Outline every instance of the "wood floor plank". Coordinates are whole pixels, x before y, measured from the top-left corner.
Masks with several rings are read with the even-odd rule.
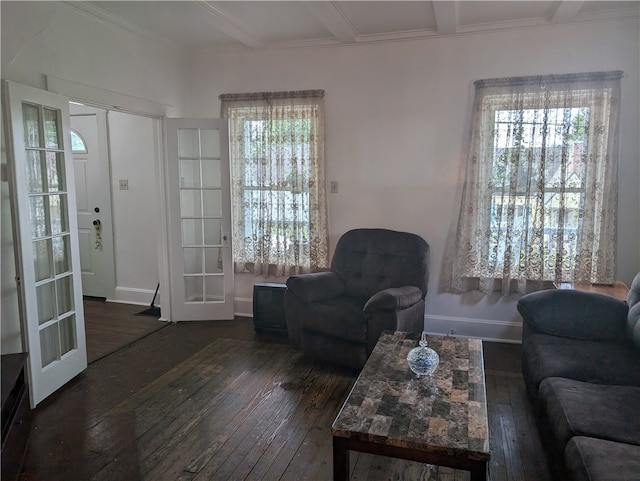
[[[510,404],[499,404],[498,409],[500,420],[500,424],[502,428],[504,454],[507,477],[508,481],[524,481],[524,471],[520,454],[519,440],[517,433],[516,423],[514,419],[513,409]]]
[[[265,459],[272,462],[268,469],[263,477],[267,479],[298,480],[307,477],[325,479],[331,471],[333,453],[331,439],[330,427],[342,403],[345,393],[351,386],[353,378],[334,374],[329,371],[319,370],[313,383],[321,388],[309,392],[308,401],[301,402],[301,407],[293,418],[287,431],[274,443],[270,446],[270,450],[265,453]],[[252,479],[262,479],[254,475]]]
[[[301,447],[296,453],[296,460],[290,464],[281,479],[291,478],[295,481],[302,479],[332,479],[333,455],[332,442],[327,442],[327,439],[331,439],[331,426],[353,384],[353,377],[344,375],[338,377],[339,381],[336,385],[331,396],[327,401],[328,406],[335,406],[334,410],[328,409],[323,409],[323,413],[313,424]],[[253,480],[248,479],[247,481],[256,481],[267,478],[263,477],[254,477]]]
[[[244,439],[250,431],[254,422],[261,416],[266,417],[265,410],[273,407],[273,402],[280,400],[273,397],[263,406],[259,404],[253,404],[257,399],[239,399],[238,406],[242,407],[235,417],[221,416],[221,420],[224,422],[219,435],[215,437],[215,443],[204,451],[195,462],[189,464],[189,470],[197,472],[200,479],[210,479],[224,462]],[[278,375],[279,381],[275,385],[268,381],[265,385],[264,389],[276,389],[281,396],[289,386],[299,386],[310,370],[310,366],[296,362]],[[291,357],[288,350],[283,357],[290,359],[300,359],[297,357]],[[280,403],[280,408],[285,408],[287,403]],[[259,375],[255,377],[265,383]]]
[[[521,459],[526,481],[536,481],[539,479],[546,479],[550,478],[550,473],[548,469],[542,445],[540,441],[535,423],[532,424],[532,408],[527,397],[524,384],[521,380],[517,380],[509,383],[510,401],[518,435],[518,442],[520,449],[520,459]]]
[[[158,330],[168,326],[168,323],[161,321],[154,317],[135,315],[145,309],[144,306],[85,299],[83,303],[85,318],[85,331],[87,347],[87,360],[91,363],[124,347]]]
[[[486,374],[486,380],[487,400],[489,424],[490,446],[491,457],[489,464],[489,472],[491,481],[500,480],[507,480],[506,465],[504,451],[504,439],[503,428],[500,422],[500,415],[496,382],[496,376],[492,374]]]
[[[213,447],[215,453],[220,450],[228,451],[230,446],[239,444],[249,428],[261,429],[264,420],[258,418],[263,415],[266,420],[270,408],[278,403],[279,393],[269,381],[260,373],[256,374],[252,366],[243,366],[244,373],[252,373],[245,383],[252,388],[246,390],[246,396],[242,396],[243,390],[238,390],[235,394],[240,395],[227,410],[207,409],[205,414],[192,418],[187,429],[183,429],[168,442],[143,461],[143,472],[151,479],[159,479],[160,475],[166,479],[174,479],[183,471],[198,473],[207,462],[206,456],[211,453]],[[281,367],[283,363],[272,362],[272,355],[260,360],[272,369]],[[232,379],[238,376],[230,372]],[[196,461],[184,462],[192,459]],[[233,451],[226,454],[231,455]]]

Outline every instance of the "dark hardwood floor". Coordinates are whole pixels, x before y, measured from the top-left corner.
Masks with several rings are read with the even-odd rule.
[[[330,425],[356,377],[351,373],[309,361],[291,348],[284,337],[254,334],[251,318],[235,320],[171,324],[91,364],[86,371],[41,404],[35,412],[30,443],[20,479],[49,481],[118,480],[332,480],[332,450]],[[493,481],[546,481],[551,480],[519,372],[519,345],[484,343],[492,458],[489,477]],[[352,480],[408,480],[459,481],[469,479],[465,472],[394,460],[378,456],[352,453]]]
[[[142,306],[127,304],[107,302],[99,300],[85,299],[83,303],[85,316],[85,326],[88,362],[91,363],[139,339],[168,325],[161,321],[154,317],[135,315],[146,309]]]

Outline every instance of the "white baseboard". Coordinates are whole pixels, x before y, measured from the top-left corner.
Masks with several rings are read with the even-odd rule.
[[[253,298],[246,298],[234,297],[234,315],[240,317],[253,317]]]
[[[109,299],[109,301],[140,305],[150,305],[156,289],[153,290],[136,288],[116,287],[115,292],[115,299]],[[159,306],[159,295],[154,305]]]
[[[480,319],[451,317],[438,315],[425,315],[425,330],[429,333],[433,334],[461,336],[465,337],[478,338],[489,341],[495,341],[511,343],[521,343],[522,328],[521,323],[516,321],[504,321]]]
[[[512,343],[521,343],[522,326],[520,322],[514,321],[504,321],[456,317],[437,315],[431,315],[427,314],[425,317],[425,329],[428,333],[444,335],[451,334],[451,335],[475,338],[480,338],[484,340]],[[234,315],[241,317],[253,317],[253,299],[236,297],[234,300]]]

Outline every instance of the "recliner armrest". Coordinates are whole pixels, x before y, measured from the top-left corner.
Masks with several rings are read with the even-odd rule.
[[[365,316],[372,312],[382,310],[403,310],[413,305],[422,298],[422,293],[421,289],[415,286],[404,286],[396,288],[389,288],[379,292],[372,296],[367,302],[364,307]]]
[[[612,297],[600,294],[575,290],[545,290],[528,294],[520,298],[517,303],[517,308],[523,319],[524,327],[533,331],[557,336],[596,341],[615,340],[623,340],[627,337],[625,331],[628,308],[625,302]]]
[[[291,290],[295,295],[305,302],[310,303],[331,299],[343,295],[345,288],[344,280],[335,272],[328,271],[322,272],[296,275],[288,278],[286,282],[287,288]]]

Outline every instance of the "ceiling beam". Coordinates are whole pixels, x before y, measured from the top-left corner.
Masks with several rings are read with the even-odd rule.
[[[576,17],[584,3],[583,1],[578,1],[570,0],[572,1],[562,0],[559,4],[554,13],[551,19],[551,23],[556,24],[566,23],[572,20]]]
[[[338,40],[342,43],[348,44],[357,42],[359,35],[351,24],[334,4],[333,2],[319,1],[305,1],[303,2],[321,24]]]
[[[199,4],[208,15],[207,19],[214,27],[242,44],[255,50],[261,50],[267,47],[266,43],[256,38],[248,32],[248,28],[242,25],[232,16],[217,6],[215,1],[201,1]]]
[[[449,35],[457,33],[458,27],[458,10],[457,1],[448,1],[436,0],[432,2],[434,11],[438,34],[443,35]]]

